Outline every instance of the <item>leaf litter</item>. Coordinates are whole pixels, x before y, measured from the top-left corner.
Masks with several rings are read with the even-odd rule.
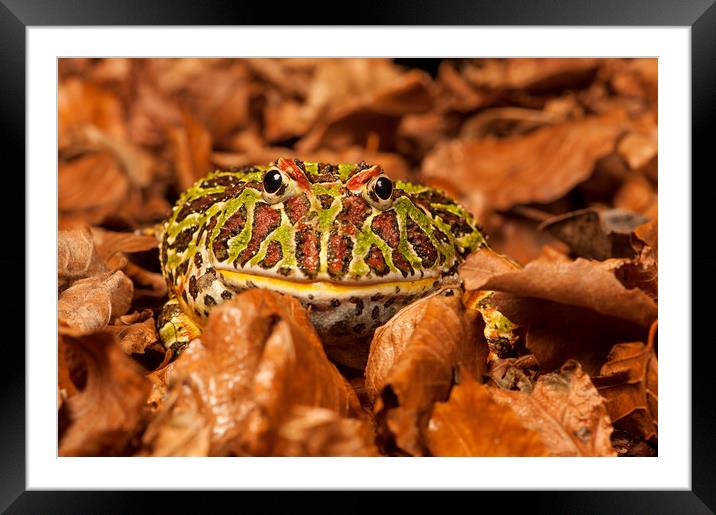
[[[658,227],[657,64],[655,59],[442,59],[434,75],[389,59],[59,59],[58,122],[58,410],[60,455],[71,456],[654,456],[658,454],[658,369],[657,365]],[[478,219],[491,247],[471,254],[459,270],[466,288],[445,290],[405,307],[373,334],[366,368],[350,369],[331,363],[300,302],[274,293],[250,290],[212,311],[205,331],[174,361],[159,342],[155,323],[168,291],[157,260],[156,230],[183,189],[213,168],[268,162],[282,156],[329,162],[379,162],[395,178],[419,181],[445,190],[466,205]],[[512,356],[489,360],[483,320],[474,308],[485,298],[519,328]]]

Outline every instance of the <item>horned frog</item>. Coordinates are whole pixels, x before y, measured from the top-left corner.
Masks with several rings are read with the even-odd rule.
[[[403,307],[447,285],[460,285],[457,269],[467,254],[487,243],[469,211],[435,188],[403,181],[392,182],[379,165],[357,164],[329,164],[280,158],[272,164],[212,172],[183,193],[163,227],[160,248],[161,269],[169,287],[170,298],[157,322],[163,345],[177,353],[199,333],[213,307],[250,288],[262,288],[297,297],[309,310],[310,320],[325,344],[338,346],[365,339]]]

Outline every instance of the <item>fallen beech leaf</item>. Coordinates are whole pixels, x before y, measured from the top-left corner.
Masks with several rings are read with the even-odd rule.
[[[599,60],[592,58],[522,58],[504,59],[493,58],[462,61],[462,73],[474,87],[489,89],[523,89],[535,91],[543,91],[571,86],[577,83],[582,83],[593,76],[599,64]]]
[[[623,184],[621,188],[617,191],[614,197],[614,203],[615,207],[639,213],[648,218],[657,218],[658,214],[658,199],[657,192],[648,179],[641,175],[633,176],[633,177]]]
[[[327,359],[319,340],[298,300],[264,290],[252,289],[213,309],[201,339],[187,348],[178,359],[171,374],[169,395],[179,391],[178,404],[190,403],[185,397],[190,397],[211,428],[211,455],[269,455],[281,422],[294,404],[330,409],[342,416],[354,416],[360,412],[358,400],[347,382]]]
[[[463,365],[470,373],[481,376],[487,352],[487,345],[478,333],[475,313],[467,311],[462,305],[459,290],[444,290],[439,293],[419,300],[404,308],[385,324],[375,331],[365,372],[368,397],[376,401],[374,411],[383,446],[413,455],[422,455],[426,452],[423,436],[434,403],[447,397],[458,365]]]
[[[470,274],[470,264],[477,259],[472,255],[468,256],[465,264],[461,268],[461,275],[464,279],[466,288],[472,290],[495,290],[525,297],[535,297],[560,303],[592,309],[602,314],[619,318],[648,327],[657,316],[657,307],[653,300],[643,292],[636,289],[628,290],[617,280],[613,273],[601,267],[597,263],[580,258],[570,263],[532,261],[524,269],[494,275],[488,278],[481,274],[474,276]]]
[[[516,296],[509,293],[496,292],[491,296],[490,303],[512,322],[526,329],[525,341],[527,350],[535,356],[543,371],[551,371],[557,369],[568,359],[576,359],[588,374],[596,375],[605,361],[611,347],[620,341],[642,337],[645,327],[618,318],[602,315],[593,310],[534,298]]]
[[[570,360],[563,366],[559,372],[542,375],[537,381],[532,393],[509,391],[496,388],[488,388],[492,399],[501,405],[510,407],[518,416],[525,427],[538,431],[551,456],[617,456],[610,442],[612,426],[604,401],[578,363]]]
[[[512,358],[498,359],[488,364],[488,375],[494,385],[502,389],[509,390],[520,390],[528,393],[532,391],[534,387],[535,377],[539,370],[539,364],[534,355],[529,354],[516,358]]]
[[[126,455],[130,440],[141,428],[144,421],[144,407],[150,387],[138,364],[124,354],[112,335],[108,333],[96,333],[91,335],[78,338],[65,337],[66,344],[78,352],[85,363],[87,373],[86,384],[81,391],[67,400],[62,407],[69,419],[69,425],[60,436],[59,456]]]
[[[105,263],[97,253],[89,226],[85,225],[75,229],[58,231],[58,287],[61,292],[74,281],[95,275],[106,271]]]
[[[58,146],[61,151],[73,143],[72,140],[77,130],[85,126],[90,125],[115,138],[126,138],[127,130],[123,111],[120,101],[112,92],[76,77],[72,77],[59,83],[58,90]]]
[[[279,438],[272,452],[273,456],[380,456],[373,442],[373,429],[368,421],[342,417],[334,411],[322,408],[295,406],[279,430]]]
[[[486,386],[479,383],[467,372],[461,375],[461,382],[453,387],[447,402],[436,403],[426,431],[427,447],[433,456],[547,456],[548,452],[539,433],[525,424],[507,405],[493,401]]]
[[[139,252],[156,248],[158,244],[156,237],[147,235],[137,234],[130,232],[124,232],[110,231],[96,227],[92,227],[92,235],[97,251],[102,258],[106,260],[110,258],[116,253],[120,252],[127,253],[132,253]]]
[[[99,223],[108,215],[118,209],[127,196],[129,189],[129,183],[116,159],[109,152],[98,152],[86,154],[69,162],[60,162],[58,168],[58,208],[60,215],[80,214],[88,223]]]
[[[60,333],[77,336],[90,334],[105,328],[112,318],[125,314],[129,309],[132,297],[133,287],[132,282],[120,270],[76,281],[71,287],[62,292],[58,301],[58,320]]]
[[[406,114],[425,112],[432,106],[431,84],[429,76],[423,71],[413,70],[400,76],[385,87],[364,98],[360,98],[342,106],[328,117],[322,120],[296,144],[296,149],[302,152],[314,151],[320,148],[338,149],[355,144],[363,144],[369,131],[379,134],[381,142],[386,142],[382,147],[389,147],[399,123],[399,117]]]
[[[652,347],[641,342],[615,344],[598,376],[592,378],[600,393],[607,401],[606,405],[615,426],[647,440],[656,440],[658,424],[658,363]]]
[[[209,456],[211,436],[211,427],[203,414],[199,411],[196,400],[189,395],[184,395],[179,403],[179,391],[175,391],[170,398],[165,401],[163,408],[152,420],[142,436],[143,450],[136,455],[143,456]]]
[[[534,202],[547,203],[558,199],[575,186],[589,177],[597,159],[613,150],[618,137],[626,128],[627,123],[621,113],[603,115],[546,127],[524,135],[495,140],[491,139],[468,141],[456,140],[437,144],[431,153],[423,160],[422,175],[426,178],[437,178],[451,181],[465,190],[483,191],[495,209],[508,209],[514,205]]]
[[[485,282],[495,275],[520,269],[521,267],[515,263],[508,257],[497,253],[488,247],[481,247],[469,255],[467,260],[460,265],[459,272],[464,279],[468,277],[470,282],[465,283],[467,289],[474,289],[468,285],[472,284]]]
[[[150,314],[149,318],[126,325],[110,325],[107,329],[117,335],[122,349],[126,354],[143,354],[146,348],[158,340],[156,329],[156,322]]]
[[[570,246],[573,251],[580,257],[602,260],[621,257],[626,258],[634,257],[634,249],[631,243],[631,234],[634,229],[648,220],[639,214],[619,209],[599,210],[589,208],[563,214],[550,218],[541,224],[539,228],[547,231]]]
[[[148,271],[128,260],[122,267],[123,271],[134,282],[134,300],[141,297],[162,298],[167,294],[168,290],[167,283],[161,273]]]

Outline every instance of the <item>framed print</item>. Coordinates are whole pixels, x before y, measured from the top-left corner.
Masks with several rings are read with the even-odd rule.
[[[17,511],[134,509],[147,501],[125,490],[406,490],[422,503],[418,490],[528,490],[515,497],[531,511],[579,510],[707,513],[714,509],[714,460],[707,338],[696,338],[692,328],[708,327],[708,305],[691,298],[692,278],[701,286],[710,275],[691,272],[691,241],[703,244],[706,203],[691,202],[692,169],[707,156],[706,129],[712,124],[716,9],[709,0],[670,5],[650,2],[557,5],[549,2],[446,6],[433,3],[411,11],[366,6],[348,26],[285,11],[267,25],[261,7],[156,3],[143,7],[5,1],[0,7],[3,68],[7,71],[2,102],[7,154],[19,157],[8,193],[23,190],[26,207],[9,207],[6,311],[17,312],[20,270],[25,270],[25,325],[8,316],[7,328],[23,327],[25,348],[8,343],[4,389],[2,508]],[[114,492],[72,494],[75,489]]]

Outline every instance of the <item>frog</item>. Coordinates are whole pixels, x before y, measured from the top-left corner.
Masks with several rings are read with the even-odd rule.
[[[158,332],[165,347],[176,355],[201,332],[213,308],[249,289],[262,288],[299,298],[326,349],[334,349],[333,358],[352,367],[344,348],[367,339],[402,308],[438,290],[462,285],[457,269],[468,254],[487,244],[478,223],[468,210],[442,190],[415,182],[391,179],[380,165],[363,162],[334,164],[281,158],[265,165],[248,165],[225,170],[215,170],[197,181],[180,196],[159,232],[161,269],[169,290],[169,298],[158,319]]]

